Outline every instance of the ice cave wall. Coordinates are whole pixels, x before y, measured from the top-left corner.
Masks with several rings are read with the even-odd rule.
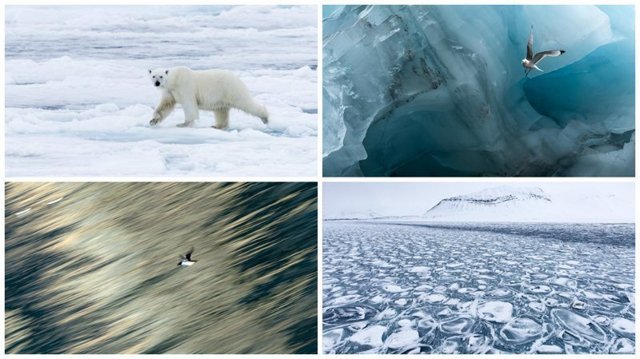
[[[607,6],[346,6],[337,9],[323,21],[323,46],[324,174],[330,176],[536,176],[559,175],[592,176],[632,176],[634,172],[634,35],[632,7]],[[540,66],[545,72],[524,77],[520,61],[524,57],[529,30],[534,25],[534,50],[564,48],[566,55],[541,62]]]

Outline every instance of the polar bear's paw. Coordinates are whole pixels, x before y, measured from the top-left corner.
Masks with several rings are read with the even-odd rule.
[[[152,126],[154,126],[158,124],[162,119],[161,115],[156,110],[153,115],[152,120],[150,120],[149,124]]]
[[[267,125],[269,121],[268,122],[268,117],[262,117],[260,118],[263,123],[263,124]]]

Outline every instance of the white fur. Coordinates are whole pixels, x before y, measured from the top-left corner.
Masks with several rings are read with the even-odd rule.
[[[233,108],[238,109],[261,119],[264,124],[268,123],[268,112],[264,106],[255,102],[251,96],[248,89],[242,81],[231,72],[223,70],[211,70],[195,71],[185,67],[175,67],[177,68],[149,70],[152,82],[157,87],[162,90],[162,97],[149,124],[154,125],[162,121],[173,109],[176,103],[180,104],[183,108],[185,116],[185,122],[178,127],[191,126],[199,116],[199,110],[214,111],[216,122],[215,128],[224,129],[228,127],[229,110]]]

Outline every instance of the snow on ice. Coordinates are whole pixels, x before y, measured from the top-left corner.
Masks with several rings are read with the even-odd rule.
[[[6,10],[6,111],[5,116],[6,174],[13,176],[315,176],[317,151],[317,84],[316,9],[310,6],[266,7],[261,6],[131,7],[28,7],[8,6]],[[270,113],[270,125],[264,126],[259,120],[239,111],[232,111],[229,131],[212,130],[213,113],[201,111],[196,128],[175,128],[184,118],[179,106],[158,128],[151,128],[148,123],[161,95],[147,79],[147,68],[186,66],[194,69],[221,68],[233,71],[245,82],[256,100],[266,105]]]

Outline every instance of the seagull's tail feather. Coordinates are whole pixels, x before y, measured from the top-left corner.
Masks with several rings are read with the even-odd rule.
[[[534,65],[533,68],[539,71],[543,72],[545,72],[541,69],[536,65]]]

